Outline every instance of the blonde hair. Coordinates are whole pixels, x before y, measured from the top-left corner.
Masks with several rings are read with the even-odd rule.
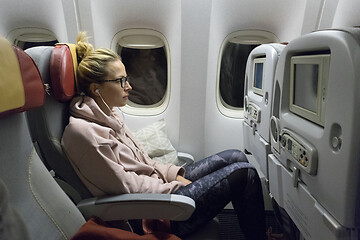
[[[89,87],[91,83],[97,83],[101,84],[101,80],[104,80],[108,74],[107,67],[108,63],[113,62],[117,60],[121,60],[120,56],[111,50],[107,48],[99,48],[95,50],[92,45],[88,41],[88,37],[86,36],[86,32],[79,32],[77,39],[77,43],[76,47],[78,63],[77,75],[78,81],[78,88],[79,92],[83,92],[87,95],[91,96],[90,87]]]

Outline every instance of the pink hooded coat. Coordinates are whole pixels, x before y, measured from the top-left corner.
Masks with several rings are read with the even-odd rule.
[[[62,139],[62,146],[66,154],[78,175],[85,185],[94,196],[109,195],[127,193],[171,193],[178,189],[183,184],[175,180],[177,175],[184,175],[184,169],[180,167],[170,164],[165,165],[151,159],[141,146],[135,143],[134,139],[129,130],[115,112],[109,116],[103,112],[92,98],[86,97],[75,97],[70,104],[70,110],[71,114],[69,123],[64,132]]]

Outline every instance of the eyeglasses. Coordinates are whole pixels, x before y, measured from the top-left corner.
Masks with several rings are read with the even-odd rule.
[[[111,80],[102,80],[99,82],[113,82],[120,83],[122,88],[123,88],[127,85],[126,84],[130,82],[130,80],[129,76],[124,76],[126,77],[121,77],[117,79]]]

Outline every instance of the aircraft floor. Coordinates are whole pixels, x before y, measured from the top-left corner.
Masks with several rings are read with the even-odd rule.
[[[220,239],[223,240],[245,240],[245,238],[242,232],[238,222],[237,217],[233,209],[225,209],[216,217],[219,221],[220,225]],[[265,215],[266,219],[266,229],[270,227],[271,226],[274,233],[280,233],[281,229],[272,211],[266,211]]]

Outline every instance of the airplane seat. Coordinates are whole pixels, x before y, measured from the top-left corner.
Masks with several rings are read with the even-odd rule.
[[[245,74],[245,82],[244,87],[245,91],[244,98],[244,119],[243,123],[244,135],[244,147],[246,151],[252,154],[259,166],[266,179],[268,179],[268,175],[267,156],[270,152],[270,142],[269,127],[272,102],[272,92],[276,66],[280,55],[285,45],[274,43],[272,44],[263,44],[253,49],[249,55],[247,62]]]
[[[359,144],[360,124],[358,111],[360,86],[360,28],[346,28],[342,29],[326,29],[313,32],[300,37],[290,42],[283,50],[279,60],[275,76],[273,99],[273,105],[270,128],[272,154],[269,154],[269,184],[270,192],[279,206],[284,209],[296,225],[304,239],[311,239],[348,240],[359,239],[360,233],[360,202]]]
[[[43,164],[36,152],[32,143],[24,111],[41,106],[44,102],[45,94],[40,75],[33,61],[21,49],[15,48],[4,38],[0,37],[0,159],[0,177],[9,191],[9,201],[13,207],[24,221],[30,239],[44,240],[53,239],[69,239],[86,221],[75,206],[63,192]],[[9,225],[4,225],[9,229],[4,231],[12,231]],[[4,214],[0,218],[4,221]],[[22,230],[15,232],[20,234]],[[2,195],[3,200],[5,195]]]
[[[27,117],[30,127],[30,131],[33,141],[40,156],[47,167],[52,173],[59,184],[74,202],[77,203],[83,199],[92,197],[92,195],[82,182],[71,165],[63,151],[61,145],[61,140],[62,134],[69,120],[69,101],[74,94],[75,88],[74,81],[64,81],[68,78],[73,79],[74,73],[72,55],[64,52],[67,48],[63,47],[37,47],[25,50],[35,62],[41,74],[47,93],[44,105],[38,108],[27,112]],[[56,61],[57,67],[51,68],[51,61]],[[51,74],[58,77],[57,81],[51,78]],[[63,86],[58,84],[62,82]]]

